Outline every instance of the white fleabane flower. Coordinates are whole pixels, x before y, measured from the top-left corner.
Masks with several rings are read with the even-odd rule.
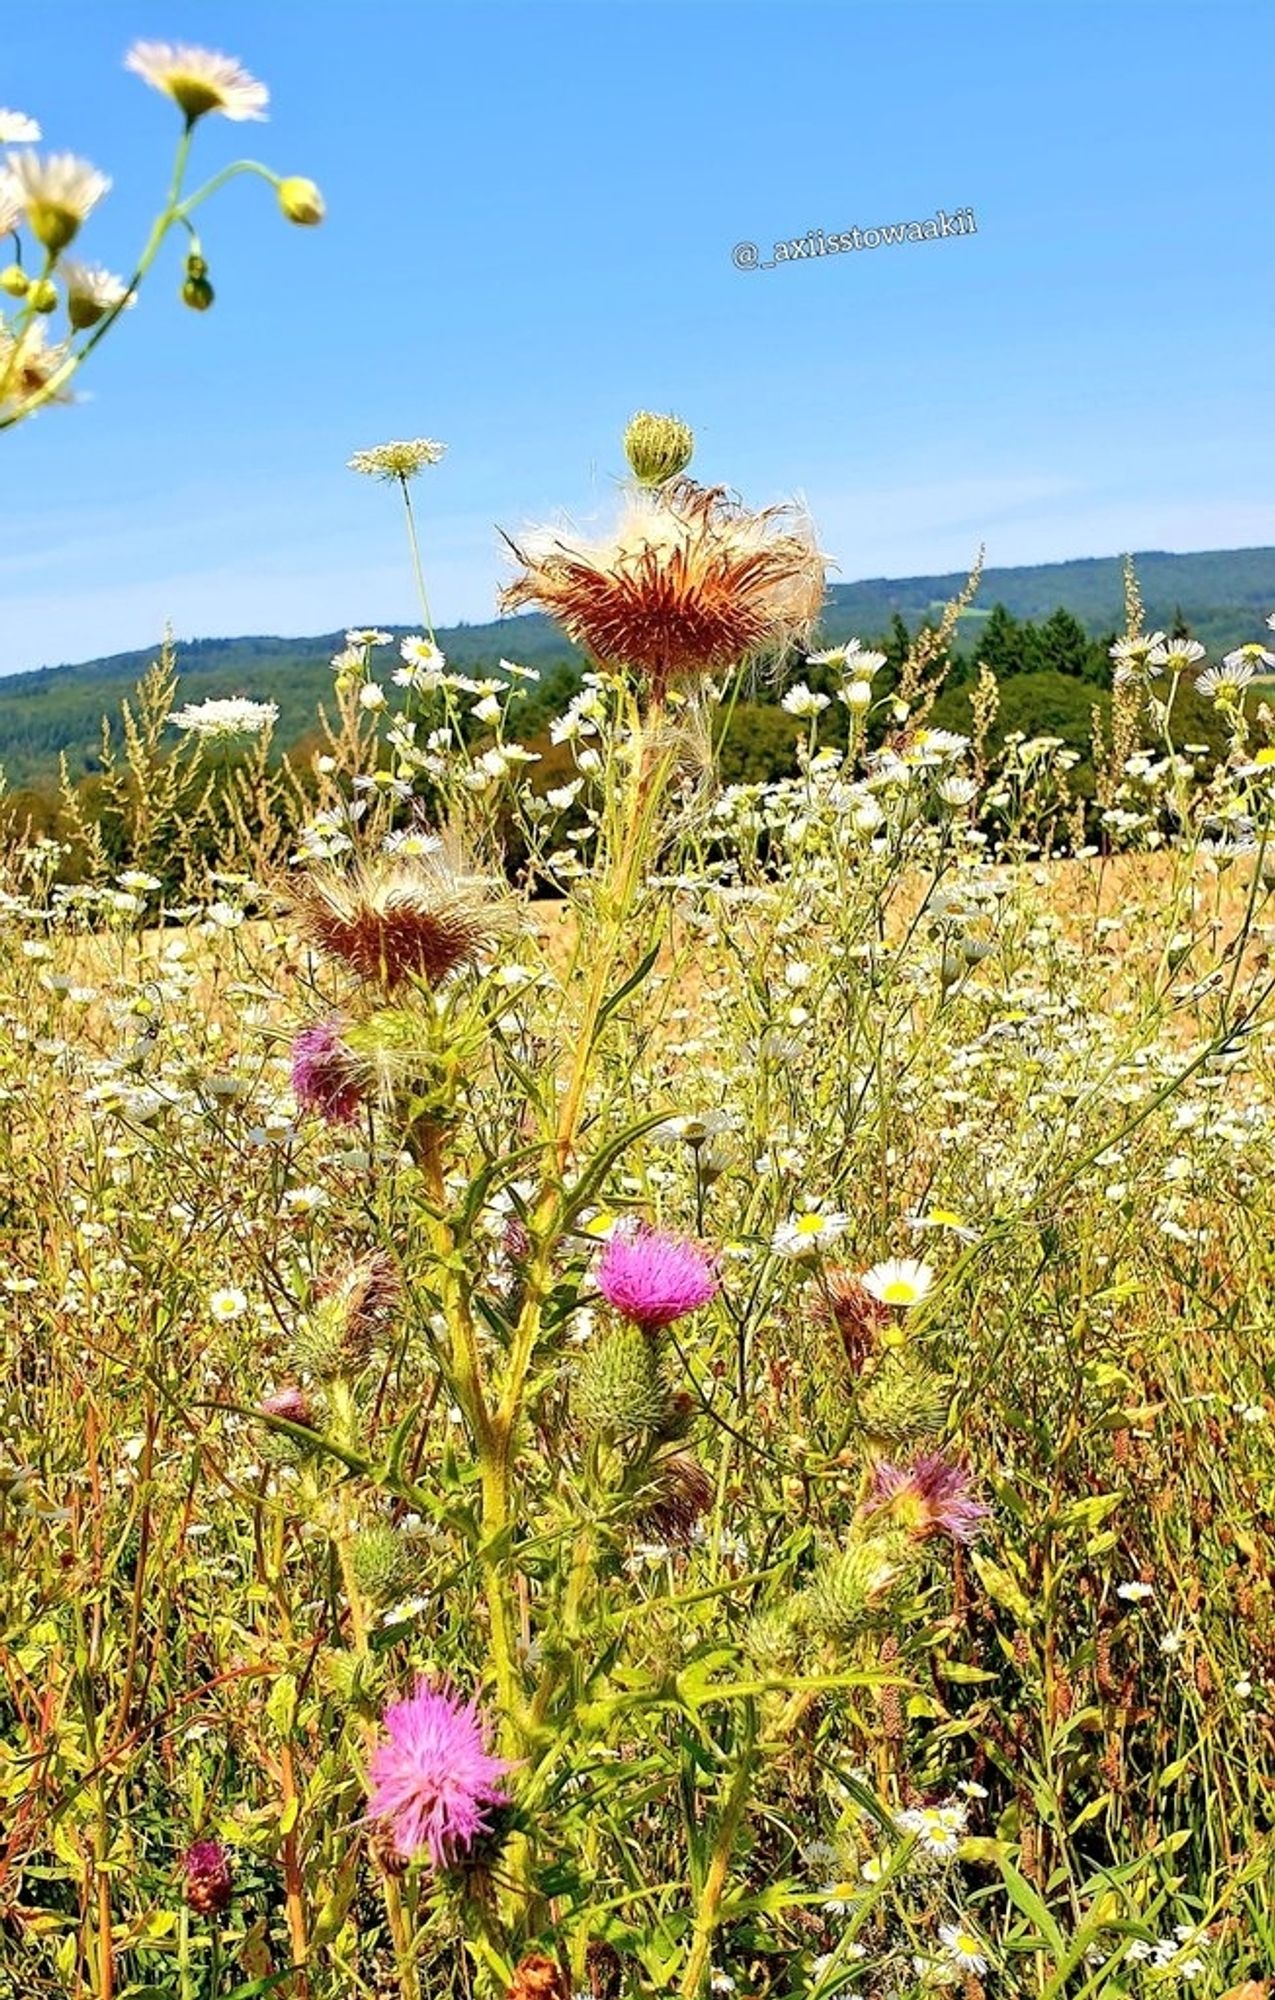
[[[39,242],[55,256],[65,250],[100,199],[109,191],[112,181],[87,162],[70,153],[56,154],[43,158],[32,152],[11,155],[6,173],[17,193],[30,227]]]
[[[1174,674],[1186,671],[1206,657],[1207,649],[1197,641],[1189,639],[1167,639],[1153,649],[1151,656],[1153,664]]]
[[[941,1805],[911,1808],[895,1814],[895,1823],[902,1833],[915,1835],[921,1847],[936,1858],[951,1859],[957,1852],[960,1839],[966,1829],[968,1818],[967,1807],[955,1801]]]
[[[188,705],[171,716],[173,725],[203,738],[219,738],[237,735],[257,735],[277,721],[279,712],[277,704],[270,702],[258,702],[242,697],[209,699],[199,704]]]
[[[779,1225],[772,1235],[772,1250],[794,1260],[814,1255],[838,1239],[848,1225],[849,1217],[841,1212],[810,1209]]]
[[[798,717],[804,717],[816,714],[829,705],[830,698],[826,695],[815,691],[802,682],[787,690],[781,699],[781,706],[789,714]]]
[[[1247,666],[1255,673],[1265,673],[1275,667],[1275,655],[1259,643],[1250,642],[1225,655],[1223,659],[1223,667],[1234,670]]]
[[[1140,1581],[1131,1581],[1117,1585],[1116,1596],[1127,1602],[1136,1603],[1150,1599],[1154,1594],[1152,1586]]]
[[[248,1303],[247,1295],[241,1289],[230,1287],[214,1289],[209,1299],[209,1310],[212,1317],[219,1322],[226,1323],[238,1317],[247,1309]]]
[[[862,1275],[861,1281],[865,1289],[882,1304],[906,1308],[919,1304],[928,1295],[933,1283],[933,1269],[927,1264],[917,1259],[888,1259],[874,1266]]]
[[[1201,695],[1215,699],[1230,699],[1241,694],[1254,677],[1255,667],[1251,662],[1235,654],[1228,655],[1222,666],[1207,669],[1198,676],[1195,682],[1196,689]]]
[[[125,281],[101,267],[63,261],[57,269],[65,287],[68,320],[75,331],[85,330],[96,324],[108,313],[120,307],[131,308],[136,302]]]
[[[961,1923],[939,1925],[938,1935],[948,1959],[958,1970],[982,1975],[988,1969],[988,1960],[981,1941],[968,1925]]]
[[[235,122],[264,120],[269,99],[268,88],[250,75],[236,59],[192,45],[138,41],[125,57],[125,68],[175,101],[191,125],[200,117],[215,110]]]
[[[42,133],[38,122],[25,114],[5,108],[0,108],[0,145],[34,144],[40,141]]]

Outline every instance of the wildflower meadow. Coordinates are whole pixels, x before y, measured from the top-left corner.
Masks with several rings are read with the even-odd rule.
[[[1,859],[0,1995],[122,2000],[822,1999],[1264,1997],[1275,1962],[1275,1353],[1273,1341],[1275,731],[1263,634],[1223,659],[1146,625],[1133,569],[1091,799],[1058,738],[1014,735],[992,752],[996,677],[979,677],[969,735],[932,725],[961,598],[919,636],[892,686],[868,640],[819,645],[827,563],[800,507],[754,507],[695,478],[691,428],[644,411],[624,433],[629,475],[607,536],[509,530],[506,607],[547,610],[591,663],[550,731],[556,771],[518,733],[536,674],[512,655],[487,679],[453,671],[435,639],[414,500],[444,451],[424,436],[366,448],[351,461],[420,589],[418,631],[351,630],[334,660],[323,747],[303,765],[274,746],[275,705],[254,696],[188,701],[169,646],[123,716],[105,816],[38,837],[10,814]],[[17,153],[1,201],[41,254],[4,282],[16,310],[0,352],[7,423],[58,397],[83,358],[70,344],[50,363],[39,285],[76,308],[63,254],[98,193],[91,168]],[[144,44],[132,62],[185,116],[254,117],[264,88],[226,58]],[[736,703],[761,681],[780,689],[796,775],[732,784],[719,771]],[[1210,704],[1222,751],[1179,741],[1174,708],[1187,687]],[[291,221],[321,220],[314,184],[281,184]],[[136,294],[99,283],[100,327]]]

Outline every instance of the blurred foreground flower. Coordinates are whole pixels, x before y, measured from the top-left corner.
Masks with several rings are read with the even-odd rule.
[[[369,1815],[389,1823],[397,1853],[406,1858],[425,1852],[433,1869],[442,1869],[462,1858],[477,1836],[489,1830],[488,1807],[507,1803],[507,1796],[494,1782],[511,1768],[507,1761],[488,1755],[476,1702],[462,1703],[452,1694],[421,1680],[411,1698],[389,1705],[383,1718],[387,1739],[374,1750],[369,1764],[370,1788]]]
[[[44,159],[32,152],[10,156],[6,169],[33,235],[53,255],[58,255],[68,246],[89,214],[111,187],[110,179],[87,162],[71,154],[54,154]]]
[[[790,509],[774,508],[755,513],[727,500],[724,492],[681,479],[635,497],[612,540],[574,546],[553,534],[536,535],[523,546],[508,542],[523,572],[501,594],[505,610],[538,605],[601,664],[631,668],[644,676],[658,697],[674,679],[719,672],[763,651],[777,649],[806,632],[824,601],[824,563],[805,518]]]

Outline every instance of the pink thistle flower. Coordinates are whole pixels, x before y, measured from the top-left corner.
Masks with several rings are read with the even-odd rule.
[[[463,1703],[449,1691],[420,1680],[412,1696],[387,1708],[382,1722],[389,1740],[380,1743],[370,1758],[370,1816],[388,1824],[396,1853],[407,1858],[425,1849],[435,1870],[443,1869],[463,1856],[477,1836],[490,1830],[486,1807],[507,1803],[507,1795],[493,1783],[512,1766],[485,1751],[482,1725],[476,1702]]]
[[[216,1915],[226,1911],[233,1892],[232,1872],[226,1851],[217,1840],[201,1840],[192,1844],[185,1854],[182,1865],[186,1879],[185,1898],[189,1907],[199,1915]]]
[[[302,1109],[315,1112],[331,1124],[348,1124],[356,1121],[364,1096],[355,1059],[341,1037],[341,1021],[332,1016],[301,1031],[293,1041],[291,1051],[291,1079],[294,1096]]]
[[[908,1467],[882,1461],[874,1469],[874,1485],[867,1505],[870,1513],[887,1507],[910,1536],[920,1541],[943,1533],[964,1544],[973,1541],[990,1510],[975,1494],[967,1471],[937,1454],[921,1454]]]
[[[595,1275],[598,1289],[609,1304],[648,1333],[663,1328],[712,1301],[720,1286],[712,1259],[700,1246],[690,1240],[666,1234],[644,1223],[634,1228],[618,1228],[606,1244]]]

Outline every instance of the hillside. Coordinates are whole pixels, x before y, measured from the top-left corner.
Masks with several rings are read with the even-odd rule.
[[[0,759],[12,787],[47,779],[64,750],[74,776],[96,769],[101,717],[115,712],[153,656],[153,649],[0,677]],[[1275,606],[1275,548],[1178,554],[1147,551],[1134,557],[1150,626],[1170,625],[1179,612],[1215,654],[1261,634],[1266,614]],[[276,701],[280,709],[279,741],[289,744],[309,730],[330,687],[329,659],[344,641],[335,631],[310,637],[252,637],[183,641],[178,646],[183,692],[193,699],[240,693]],[[1043,619],[1062,605],[1094,636],[1116,631],[1122,624],[1122,559],[1115,556],[986,571],[977,607],[963,620],[958,643],[965,653],[975,654],[982,622],[999,602],[1018,619]],[[855,634],[867,640],[884,632],[897,612],[913,629],[955,593],[966,579],[958,573],[897,579],[879,578],[831,585],[822,634],[828,642]],[[548,672],[578,667],[579,655],[548,620],[535,613],[439,630],[439,642],[453,665],[471,672],[495,671],[502,656]]]

